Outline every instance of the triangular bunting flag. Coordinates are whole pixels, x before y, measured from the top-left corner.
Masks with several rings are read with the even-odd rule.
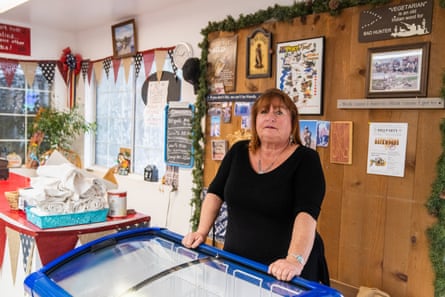
[[[45,265],[52,260],[66,253],[71,250],[75,247],[78,240],[78,236],[75,230],[74,232],[64,233],[57,236],[57,245],[54,241],[54,237],[50,236],[39,236],[35,238],[37,247],[40,257],[42,264]]]
[[[137,53],[134,57],[135,65],[135,73],[136,79],[138,76],[141,68],[143,56],[141,52]]]
[[[111,59],[110,57],[103,59],[103,67],[105,71],[107,78],[108,80],[109,76],[109,72],[111,67]]]
[[[163,50],[158,50],[160,51],[155,51],[155,59],[157,74],[157,81],[160,81],[162,77],[163,67],[165,62],[165,58],[167,54],[167,51]]]
[[[66,84],[68,83],[68,76],[69,78],[68,71],[69,71],[67,66],[62,62],[61,61],[57,61],[57,67]]]
[[[2,271],[3,260],[4,256],[6,241],[6,237],[5,226],[2,222],[2,224],[0,224],[0,229],[1,227],[0,234],[0,271]]]
[[[79,243],[82,244],[82,245],[99,238],[108,235],[113,234],[117,232],[116,230],[105,230],[107,231],[103,231],[92,233],[88,233],[78,235]]]
[[[29,87],[32,87],[34,82],[35,74],[36,69],[38,65],[36,62],[23,62],[23,61],[19,63],[24,73],[26,81],[27,81]]]
[[[113,68],[114,72],[114,82],[116,83],[118,75],[119,69],[121,63],[121,59],[120,58],[118,59],[112,59]]]
[[[35,241],[33,237],[29,235],[21,233],[20,236],[21,245],[22,249],[23,261],[24,273],[29,274],[32,262],[32,258],[34,247]]]
[[[88,72],[89,66],[89,60],[83,60],[81,66],[81,71],[83,79],[84,80],[85,80]]]
[[[46,79],[50,85],[52,85],[54,81],[55,71],[55,62],[41,62],[40,61],[39,66],[42,70],[43,75]]]
[[[99,61],[100,62],[95,62],[93,66],[94,68],[94,73],[96,81],[98,84],[101,82],[103,66],[103,63]]]
[[[128,83],[129,75],[131,67],[131,57],[126,57],[128,58],[123,58],[122,61],[124,69],[125,79],[126,83]]]
[[[91,77],[93,72],[93,67],[94,63],[89,62],[88,67],[87,76],[88,74],[88,82],[90,85],[91,81]]]
[[[145,78],[148,78],[151,72],[151,70],[154,58],[154,51],[150,51],[143,54],[144,63],[145,71]]]
[[[13,278],[13,283],[15,284],[17,268],[20,243],[19,233],[16,231],[12,229],[5,227],[7,235],[9,252],[10,256],[11,269]]]
[[[2,69],[4,76],[6,80],[7,86],[10,87],[13,81],[16,71],[18,64],[18,62],[17,61],[7,60],[0,60],[0,68]]]

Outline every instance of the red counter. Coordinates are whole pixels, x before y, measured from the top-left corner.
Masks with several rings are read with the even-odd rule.
[[[107,218],[107,221],[98,223],[46,229],[42,229],[27,221],[25,213],[20,210],[10,210],[9,205],[4,195],[5,191],[12,191],[29,186],[30,179],[10,172],[9,180],[0,180],[0,286],[2,290],[8,287],[11,291],[23,295],[23,280],[29,273],[38,269],[57,257],[80,245],[108,234],[139,227],[149,227],[150,216],[136,212],[123,218]]]

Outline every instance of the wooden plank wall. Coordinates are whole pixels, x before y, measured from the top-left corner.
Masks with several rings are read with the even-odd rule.
[[[322,160],[327,182],[327,191],[319,224],[320,232],[324,237],[331,276],[334,281],[355,288],[362,286],[377,287],[393,296],[434,296],[434,273],[428,256],[429,248],[425,231],[435,220],[428,214],[425,204],[431,192],[431,186],[436,176],[436,164],[441,151],[440,121],[445,115],[444,110],[395,110],[387,109],[349,110],[337,108],[337,99],[364,98],[367,57],[367,48],[430,41],[431,45],[428,82],[428,97],[436,97],[440,95],[442,75],[445,68],[445,9],[439,7],[438,1],[434,1],[433,18],[433,32],[429,35],[368,43],[358,43],[358,27],[360,12],[371,7],[356,7],[343,10],[340,16],[325,14],[308,16],[305,20],[298,18],[289,23],[268,22],[260,26],[273,34],[273,50],[279,42],[325,36],[324,95],[324,113],[320,116],[301,116],[305,120],[353,121],[353,165],[332,164],[329,160],[329,148],[317,148]],[[366,174],[369,122],[408,122],[408,137],[405,174],[403,178]],[[273,74],[271,78],[246,79],[246,39],[256,27],[244,29],[234,33],[216,32],[209,36],[210,40],[219,36],[238,35],[238,45],[236,93],[260,92],[267,88],[275,86],[276,56],[273,55]],[[223,139],[240,129],[241,119],[233,116],[231,124],[221,124],[221,138],[209,137],[209,117],[206,121],[206,157],[204,175],[205,186],[212,180],[220,162],[211,160],[210,143],[211,139]]]

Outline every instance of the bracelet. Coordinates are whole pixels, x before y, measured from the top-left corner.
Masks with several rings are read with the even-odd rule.
[[[304,266],[305,264],[305,262],[303,256],[298,254],[290,253],[289,255],[295,258],[297,262]]]

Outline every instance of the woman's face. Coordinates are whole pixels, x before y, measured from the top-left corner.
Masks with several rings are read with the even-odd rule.
[[[259,137],[262,143],[266,143],[268,142],[273,143],[288,142],[291,134],[292,129],[291,120],[291,114],[290,112],[280,99],[277,98],[272,100],[270,106],[264,106],[260,108],[257,114],[256,123],[256,129]]]

